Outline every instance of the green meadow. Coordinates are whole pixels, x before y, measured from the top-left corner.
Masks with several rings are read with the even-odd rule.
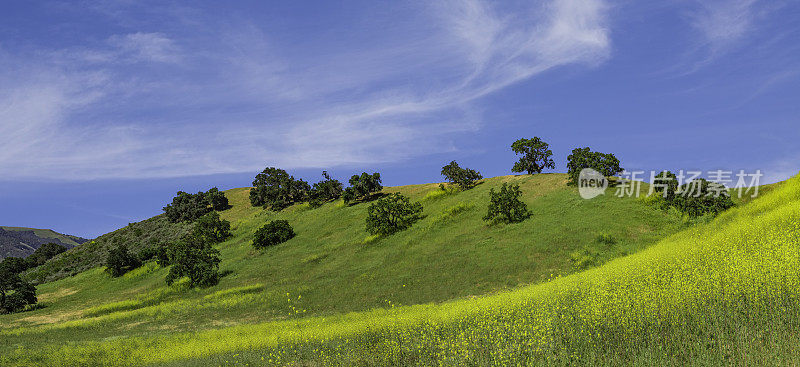
[[[247,187],[226,192],[232,207],[220,214],[232,223],[233,237],[219,246],[223,276],[217,287],[190,289],[180,282],[168,287],[164,282],[167,271],[151,262],[119,278],[111,278],[99,267],[39,286],[39,309],[0,317],[0,364],[5,365],[286,365],[404,365],[702,365],[800,363],[796,331],[800,323],[800,178],[767,188],[764,195],[710,219],[693,220],[648,206],[645,200],[607,195],[591,200],[581,199],[562,173],[493,177],[465,192],[443,192],[434,184],[385,188],[384,192],[400,192],[424,204],[424,217],[411,228],[388,237],[369,236],[363,227],[367,203],[348,206],[339,201],[314,209],[303,203],[276,213],[250,206]],[[484,221],[489,191],[505,182],[519,183],[532,216],[522,223],[489,225]],[[287,219],[298,236],[278,246],[259,251],[251,247],[253,231],[272,219]]]

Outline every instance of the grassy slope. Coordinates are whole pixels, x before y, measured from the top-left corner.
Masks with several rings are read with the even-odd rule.
[[[723,214],[719,218],[667,238],[642,252],[609,262],[604,266],[517,290],[479,298],[321,317],[312,317],[188,333],[143,336],[37,349],[36,345],[14,352],[6,361],[76,364],[85,363],[165,362],[170,365],[266,364],[329,365],[517,365],[594,365],[605,364],[660,365],[762,365],[766,364],[795,365],[800,362],[797,331],[800,323],[800,177],[795,178],[763,197]],[[36,330],[4,330],[0,336],[29,340]],[[245,298],[247,293],[244,288],[221,297],[232,299]]]
[[[759,197],[764,196],[774,191],[780,190],[786,183],[785,181],[769,184],[759,186],[757,194],[754,190],[748,192],[742,191],[741,198],[737,189],[729,189],[729,193],[730,193],[733,200],[737,205],[741,205],[746,204],[750,202]]]
[[[33,231],[35,235],[42,238],[59,239],[62,243],[69,244],[77,247],[80,243],[75,240],[78,238],[71,236],[62,234],[49,229],[38,229],[23,227],[14,227],[0,226],[0,228],[9,231]]]
[[[223,271],[228,273],[216,287],[191,291],[163,285],[166,270],[151,265],[118,279],[110,279],[98,268],[71,277],[39,286],[42,309],[15,315],[0,315],[0,322],[8,332],[16,334],[13,340],[0,335],[0,350],[20,345],[38,345],[125,335],[137,335],[194,330],[314,315],[323,315],[440,301],[489,293],[538,282],[577,271],[576,265],[600,264],[612,258],[637,251],[686,226],[680,219],[652,209],[634,199],[606,196],[590,201],[581,200],[573,188],[565,187],[565,174],[496,177],[466,192],[425,200],[425,195],[439,188],[434,184],[387,188],[386,192],[399,191],[423,202],[427,217],[405,232],[366,243],[364,227],[366,203],[347,207],[335,202],[313,210],[302,204],[276,214],[249,206],[247,188],[227,191],[232,207],[221,215],[233,223],[234,238],[220,245]],[[486,211],[489,189],[508,181],[520,184],[534,217],[520,224],[487,226],[482,219]],[[288,219],[299,235],[285,244],[259,252],[251,248],[252,233],[267,221],[278,218]],[[602,232],[612,234],[619,242],[613,245],[596,243],[596,236]],[[475,206],[451,217],[442,213],[461,203]]]
[[[29,280],[40,283],[62,279],[102,265],[105,260],[108,250],[116,243],[125,243],[131,251],[135,253],[145,247],[152,246],[151,241],[155,240],[169,242],[177,239],[189,230],[190,226],[186,224],[173,224],[168,222],[163,214],[137,223],[132,223],[125,227],[101,236],[94,240],[85,243],[64,253],[58,255],[43,265],[28,271],[24,276]]]

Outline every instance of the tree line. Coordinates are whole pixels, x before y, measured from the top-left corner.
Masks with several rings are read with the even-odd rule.
[[[346,205],[369,204],[366,210],[365,229],[367,233],[379,236],[387,236],[409,228],[422,218],[423,205],[399,193],[382,194],[383,187],[380,172],[353,174],[348,181],[349,186],[345,188],[343,183],[331,177],[327,171],[322,171],[322,179],[312,185],[277,167],[268,167],[255,176],[249,194],[250,205],[277,212],[298,203],[306,203],[313,209],[339,199]],[[219,252],[212,247],[230,237],[230,223],[220,219],[218,212],[229,208],[228,199],[216,187],[206,192],[191,194],[180,192],[163,210],[171,222],[194,221],[194,230],[177,243],[160,245],[137,256],[131,254],[121,245],[109,252],[107,268],[112,276],[119,276],[150,259],[156,259],[161,266],[171,266],[166,282],[170,284],[182,277],[188,277],[190,286],[208,286],[216,284],[219,278]],[[514,223],[523,221],[533,215],[522,198],[523,194],[519,185],[503,183],[501,187],[489,189],[487,212],[483,219],[491,223]],[[556,169],[550,145],[537,136],[529,139],[520,139],[511,144],[511,150],[519,156],[512,168],[513,173],[541,174],[545,169]],[[567,158],[568,185],[577,185],[580,171],[590,167],[608,177],[617,175],[623,171],[618,158],[613,154],[593,151],[587,147],[574,149]],[[257,249],[264,249],[287,241],[297,236],[294,229],[287,220],[272,220],[256,230],[252,236],[252,246]],[[479,171],[461,166],[454,160],[441,168],[441,174],[449,185],[440,185],[441,189],[455,192],[471,190],[484,178]],[[667,203],[694,214],[723,210],[727,206],[703,198],[697,201],[691,198],[677,197],[672,189],[668,189]]]

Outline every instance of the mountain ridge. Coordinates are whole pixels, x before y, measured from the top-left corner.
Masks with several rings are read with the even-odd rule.
[[[6,257],[27,257],[42,245],[48,243],[56,243],[70,249],[89,241],[90,240],[77,236],[64,234],[48,229],[42,229],[22,227],[4,226],[0,226],[0,260]]]

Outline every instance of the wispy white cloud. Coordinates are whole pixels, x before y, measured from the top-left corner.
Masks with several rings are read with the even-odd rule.
[[[468,60],[472,62],[470,74],[458,88],[470,93],[470,98],[478,98],[558,66],[580,63],[594,65],[606,60],[610,53],[610,41],[607,26],[607,6],[603,1],[587,0],[564,0],[538,4],[527,11],[511,15],[498,15],[484,3],[474,0],[459,3],[456,11],[448,11],[446,19],[453,36],[460,41],[457,45],[462,46]]]
[[[570,64],[595,65],[609,58],[610,47],[606,5],[601,0],[560,0],[537,3],[525,9],[503,10],[478,0],[465,0],[435,6],[432,19],[422,15],[413,36],[372,47],[342,45],[332,50],[300,57],[278,46],[265,31],[252,23],[232,26],[196,44],[172,34],[139,32],[112,36],[106,44],[81,49],[51,50],[42,56],[12,55],[0,59],[0,66],[13,67],[17,72],[0,73],[4,83],[0,84],[0,142],[6,147],[0,154],[1,179],[36,177],[71,179],[164,177],[254,171],[269,163],[286,167],[323,167],[388,162],[453,149],[447,138],[459,133],[475,131],[480,128],[479,98],[554,68]],[[123,64],[133,62],[148,63],[147,67],[133,69]],[[431,13],[428,7],[419,14]]]
[[[179,61],[179,51],[173,40],[160,33],[148,33],[139,32],[123,35],[117,35],[113,36],[108,40],[111,45],[117,47],[119,51],[118,57],[133,61],[158,62],[175,62]]]
[[[718,53],[726,51],[747,37],[748,33],[754,25],[756,15],[755,6],[758,0],[704,0],[698,2],[698,9],[693,18],[693,25],[700,33],[706,46],[714,53]]]
[[[662,13],[668,9],[676,9],[681,12],[688,27],[690,36],[686,45],[677,55],[677,59],[672,61],[661,73],[672,75],[685,76],[694,74],[702,70],[721,58],[739,49],[750,40],[757,31],[760,14],[760,0],[690,0],[667,5],[661,9]]]

